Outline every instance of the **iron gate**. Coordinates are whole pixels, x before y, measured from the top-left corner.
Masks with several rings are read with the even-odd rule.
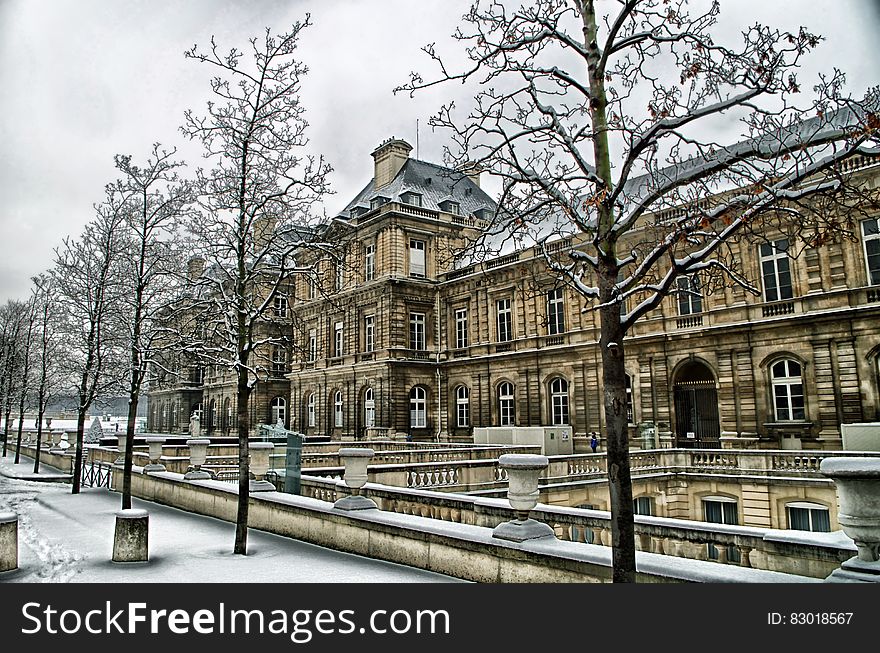
[[[717,392],[714,383],[698,382],[684,383],[674,386],[674,398],[676,417],[676,426],[677,446],[681,447],[704,448],[720,448],[720,430]]]

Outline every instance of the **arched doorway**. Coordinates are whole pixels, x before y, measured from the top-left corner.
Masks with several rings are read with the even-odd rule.
[[[692,359],[680,367],[676,374],[673,388],[676,423],[676,446],[694,448],[720,448],[720,431],[717,390],[715,378],[711,369],[705,363]]]

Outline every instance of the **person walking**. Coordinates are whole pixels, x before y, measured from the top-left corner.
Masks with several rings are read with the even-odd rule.
[[[590,445],[593,453],[597,453],[598,443],[597,435],[594,431],[591,435]]]

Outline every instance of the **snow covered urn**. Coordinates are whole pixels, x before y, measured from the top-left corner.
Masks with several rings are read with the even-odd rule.
[[[157,472],[162,472],[167,469],[160,461],[162,454],[162,448],[166,438],[163,436],[147,436],[145,439],[149,447],[149,463],[143,467],[144,473]]]
[[[270,442],[249,442],[250,460],[249,466],[254,478],[250,480],[249,487],[249,492],[270,491],[276,491],[276,486],[264,478],[270,467],[270,457],[274,449],[274,443]]]
[[[197,439],[189,439],[185,442],[190,449],[190,468],[184,475],[184,479],[190,480],[211,479],[211,473],[200,469],[205,464],[207,456],[207,448],[210,443],[209,439]]]
[[[119,453],[116,460],[114,461],[114,465],[123,465],[124,463],[126,449],[127,443],[127,434],[123,433],[117,434],[117,449]]]
[[[116,512],[116,518],[112,562],[144,562],[148,560],[148,542],[149,516],[147,510],[137,509],[124,509]]]
[[[343,510],[377,509],[377,505],[373,500],[360,494],[361,489],[367,482],[367,469],[369,461],[374,456],[374,450],[367,448],[342,448],[337,452],[345,467],[343,479],[351,494],[336,501],[333,507]]]
[[[493,530],[493,537],[516,542],[546,537],[556,537],[553,529],[548,525],[530,518],[529,513],[535,506],[539,497],[538,480],[541,474],[550,465],[547,456],[526,454],[503,454],[498,460],[500,468],[506,470],[509,480],[508,497],[511,507],[517,512],[517,519],[500,524]]]
[[[11,512],[0,512],[0,572],[10,571],[18,568],[18,518],[16,514]]]
[[[869,581],[880,582],[880,459],[864,457],[832,457],[821,461],[820,472],[835,481],[838,497],[838,520],[845,534],[855,541],[859,554],[845,562],[828,577],[828,581]]]

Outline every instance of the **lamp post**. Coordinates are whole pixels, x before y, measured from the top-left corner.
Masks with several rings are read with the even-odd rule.
[[[519,454],[504,454],[499,459],[499,467],[507,471],[509,480],[508,497],[511,506],[517,513],[517,519],[500,524],[493,530],[493,537],[516,542],[547,537],[556,537],[553,529],[548,525],[530,518],[529,513],[535,506],[539,497],[538,480],[541,474],[549,464],[548,457],[541,455]]]
[[[361,488],[367,483],[367,469],[370,458],[374,455],[374,450],[367,448],[342,448],[337,452],[345,466],[344,481],[350,490],[351,494],[336,501],[333,507],[342,510],[376,509],[377,505],[373,500],[360,494]]]

